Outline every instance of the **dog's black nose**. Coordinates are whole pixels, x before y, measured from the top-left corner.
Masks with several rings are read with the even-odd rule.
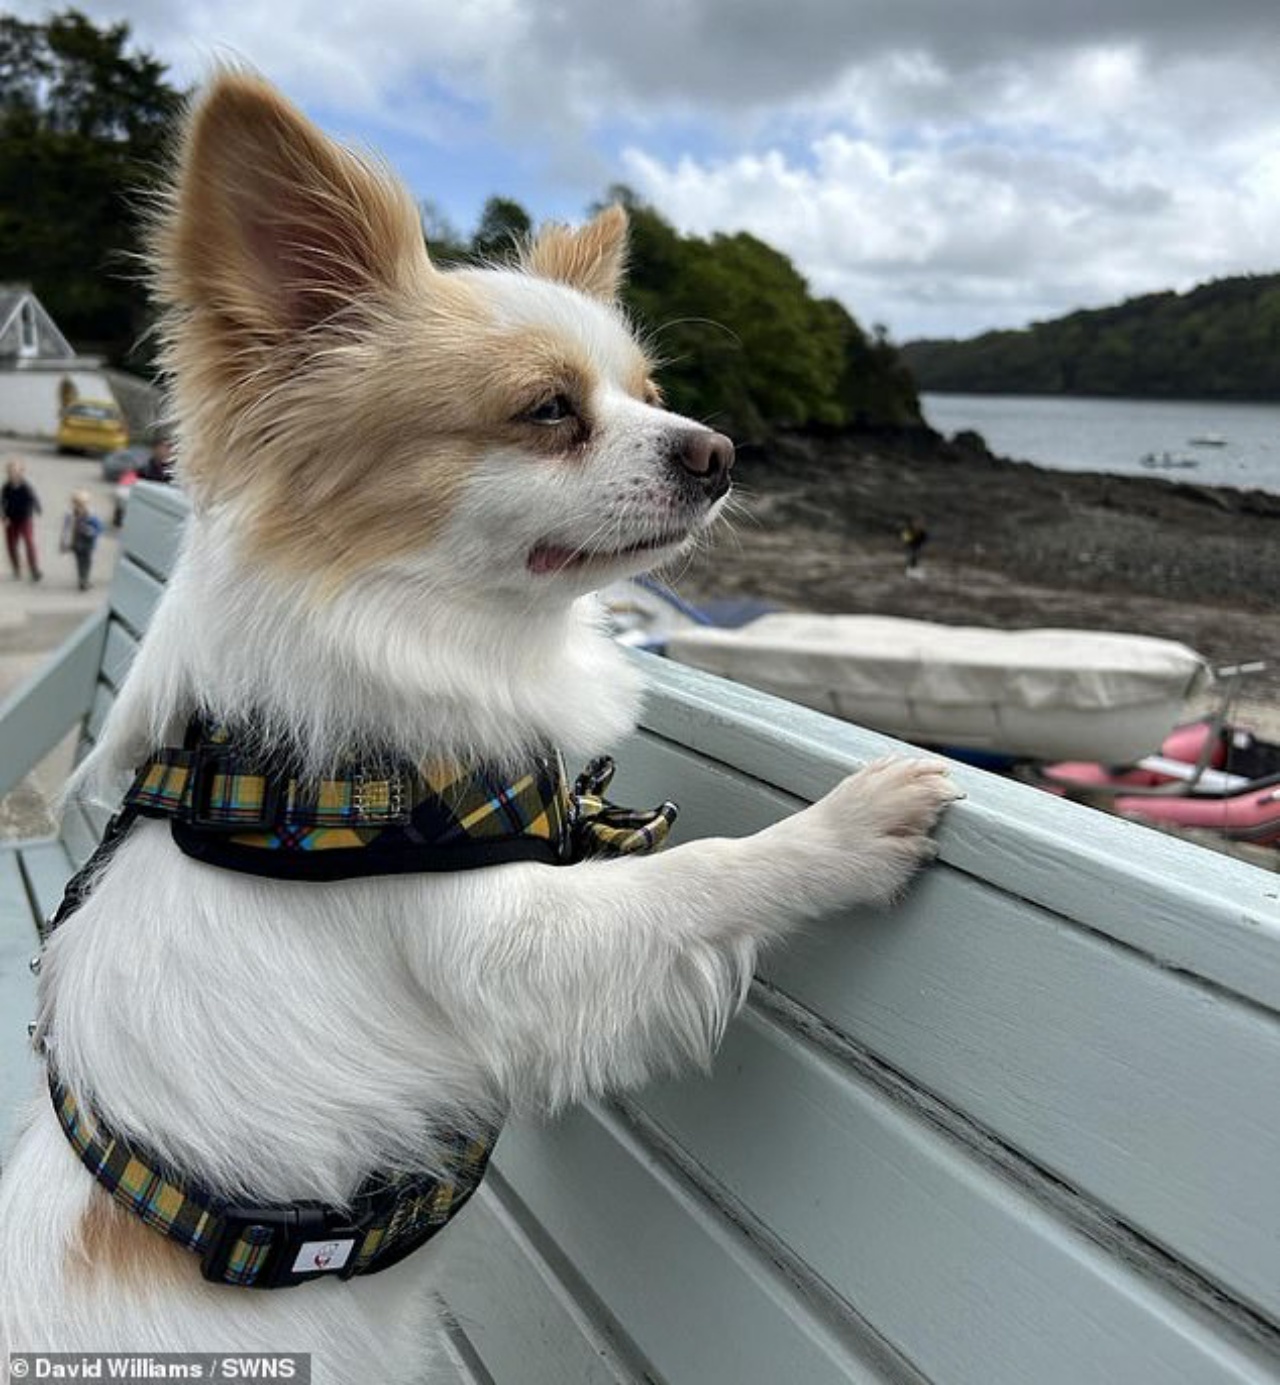
[[[728,437],[708,429],[700,429],[680,435],[671,457],[713,502],[727,492],[730,485],[729,475],[734,462],[735,446]]]

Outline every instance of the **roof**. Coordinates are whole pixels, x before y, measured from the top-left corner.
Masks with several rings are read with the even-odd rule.
[[[38,360],[73,360],[77,354],[29,285],[0,285],[0,357],[30,354],[20,350],[20,336],[17,328],[18,316],[24,304],[30,304],[34,317],[36,338],[35,355]],[[7,337],[13,342],[11,346],[6,342]]]
[[[30,291],[17,287],[0,285],[0,332],[6,326],[15,313],[24,295]]]

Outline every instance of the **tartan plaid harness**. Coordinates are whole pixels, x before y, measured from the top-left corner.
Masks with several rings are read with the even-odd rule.
[[[61,906],[45,928],[44,939],[84,902],[95,878],[139,816],[170,818],[174,840],[185,853],[209,864],[276,878],[322,881],[410,871],[455,871],[526,859],[556,864],[656,850],[666,841],[677,810],[668,802],[647,813],[618,808],[603,797],[615,769],[607,757],[592,762],[570,791],[559,754],[538,755],[525,773],[514,777],[485,767],[419,766],[400,760],[352,763],[320,783],[292,774],[276,760],[239,749],[229,729],[197,720],[190,725],[183,747],[160,750],[141,768],[96,852],[68,884]],[[325,1276],[345,1278],[387,1269],[424,1244],[464,1205],[482,1181],[500,1126],[445,1136],[443,1168],[436,1174],[377,1172],[366,1179],[346,1208],[310,1202],[253,1206],[234,1203],[185,1178],[133,1141],[112,1134],[61,1084],[50,1060],[49,1083],[57,1118],[80,1161],[114,1199],[150,1227],[201,1256],[201,1273],[211,1282],[257,1288],[288,1287]]]
[[[438,1175],[400,1173],[375,1175],[366,1180],[345,1209],[312,1202],[244,1206],[219,1197],[168,1169],[162,1160],[106,1130],[50,1072],[50,1088],[57,1117],[75,1153],[108,1194],[147,1225],[201,1257],[201,1275],[210,1282],[252,1288],[286,1288],[321,1277],[347,1278],[388,1269],[424,1244],[459,1211],[480,1184],[499,1133],[497,1126],[447,1138],[443,1171]]]
[[[159,750],[141,769],[125,797],[125,813],[169,818],[175,843],[187,854],[210,864],[276,878],[321,881],[392,873],[465,870],[520,860],[566,865],[591,856],[613,856],[652,851],[664,843],[677,812],[670,802],[646,813],[613,806],[603,795],[614,774],[613,762],[605,757],[592,762],[570,790],[558,753],[535,754],[525,772],[514,775],[489,767],[446,762],[420,765],[394,758],[344,765],[332,778],[305,780],[274,757],[243,750],[228,728],[196,721],[189,728],[184,747]]]

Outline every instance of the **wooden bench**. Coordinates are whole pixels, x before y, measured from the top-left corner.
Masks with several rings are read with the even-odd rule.
[[[768,959],[709,1079],[690,1079],[578,1111],[551,1127],[510,1127],[483,1192],[449,1233],[453,1368],[459,1381],[513,1385],[816,1385],[820,1382],[944,1382],[948,1385],[1207,1385],[1280,1379],[1280,877],[977,771],[957,771],[969,794],[941,831],[942,855],[901,908],[833,921]],[[619,753],[623,801],[679,800],[683,836],[748,833],[822,793],[849,769],[892,747],[885,738],[656,659],[644,727]],[[141,486],[132,501],[108,612],[88,623],[0,715],[0,791],[6,791],[78,722],[92,743],[158,598],[178,547],[185,504],[175,491]],[[54,906],[67,873],[90,852],[101,823],[73,809],[58,839],[10,844],[0,852],[0,1099],[7,1114],[31,1084],[24,1029],[32,1010],[35,919]]]

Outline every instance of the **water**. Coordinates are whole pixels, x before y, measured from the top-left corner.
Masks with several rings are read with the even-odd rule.
[[[931,394],[921,396],[927,422],[947,436],[965,428],[979,431],[995,454],[1059,469],[1161,477],[1210,485],[1263,489],[1280,494],[1280,405],[1122,400],[1068,397]],[[1144,467],[1144,456],[1164,457],[1195,465]],[[1196,438],[1222,438],[1222,446],[1195,445]]]

